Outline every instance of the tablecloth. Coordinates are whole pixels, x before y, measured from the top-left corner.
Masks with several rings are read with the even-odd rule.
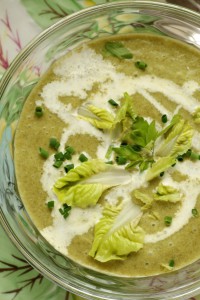
[[[23,47],[35,36],[50,25],[64,17],[74,12],[87,7],[100,4],[110,0],[0,0],[0,78],[9,67],[12,60]],[[0,227],[0,300],[51,300],[82,300],[79,296],[73,295],[59,287],[45,278],[30,266],[21,254],[11,242],[1,226]],[[184,6],[200,12],[200,0],[158,0],[158,2],[166,2]],[[189,299],[192,300],[200,300],[200,295]]]

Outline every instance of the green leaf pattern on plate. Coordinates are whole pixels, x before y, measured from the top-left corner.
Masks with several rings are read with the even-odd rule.
[[[38,24],[41,29],[46,28],[62,18],[74,12],[90,6],[97,5],[106,2],[111,2],[107,0],[22,0],[16,3],[10,0],[1,0],[0,22],[3,29],[0,32],[0,80],[4,72],[9,66],[12,58],[29,40],[38,30]],[[62,289],[46,279],[29,265],[20,253],[8,238],[0,225],[0,235],[1,239],[0,246],[0,300],[33,300],[37,299],[46,300],[82,300],[83,298],[73,295]],[[20,78],[14,83],[14,88],[6,95],[10,99],[9,104],[5,105],[1,102],[0,105],[0,111],[3,115],[0,121],[0,136],[6,132],[5,126],[12,135],[12,127],[15,126],[15,121],[23,104],[24,95],[28,95],[31,89],[36,82],[39,74],[39,70],[30,70],[30,74],[21,73]],[[132,31],[135,32],[158,32],[158,30],[150,25],[157,19],[144,16],[142,20],[136,16],[126,16],[127,25],[122,27],[123,20],[111,13],[109,20],[104,20],[103,25],[98,20],[90,25],[88,29],[80,33],[80,38],[86,36],[90,39],[105,33],[117,32],[124,33]],[[27,13],[31,16],[35,23],[31,25],[32,31],[28,37],[25,35],[25,31],[18,32],[18,22],[14,26],[10,23],[9,16],[15,14],[16,8],[18,13],[22,15],[22,20],[27,20]],[[49,51],[47,58],[48,60],[67,46],[66,43],[62,43]],[[23,30],[27,29],[21,21]],[[26,88],[22,89],[24,81],[26,84]],[[200,299],[199,295],[192,300]],[[143,27],[139,22],[142,21]],[[166,0],[160,0],[162,3]],[[4,38],[7,34],[7,39]]]

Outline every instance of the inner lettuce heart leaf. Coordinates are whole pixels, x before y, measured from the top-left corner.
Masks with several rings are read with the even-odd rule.
[[[171,122],[172,124],[173,125],[170,124],[167,129],[164,129],[164,135],[166,136],[157,149],[155,149],[155,154],[159,156],[171,156],[176,157],[183,154],[189,149],[191,148],[192,140],[194,132],[194,131],[191,125],[180,116],[179,115],[175,115]]]
[[[72,207],[76,207],[85,208],[89,206],[95,206],[104,191],[110,187],[110,185],[96,184],[79,184],[69,188],[68,186],[61,189],[54,188],[54,191],[60,202],[64,204],[65,203],[70,206]]]
[[[156,189],[156,193],[153,194],[153,196],[154,200],[159,201],[175,203],[181,201],[183,196],[183,194],[177,189],[171,186],[163,185],[161,182]]]
[[[147,170],[146,176],[146,180],[149,181],[150,181],[158,176],[163,172],[168,169],[174,164],[175,164],[176,160],[174,157],[168,156],[167,157],[163,157],[159,158],[156,162],[152,164],[152,167]]]
[[[95,227],[94,238],[93,244],[89,254],[91,256],[95,259],[100,262],[106,262],[112,260],[125,260],[130,253],[139,251],[143,247],[145,232],[138,224],[142,214],[139,210],[136,215],[134,209],[123,209],[122,205],[112,206],[108,205],[104,208],[102,217]]]
[[[100,108],[93,105],[89,105],[86,107],[81,107],[78,112],[79,113],[79,117],[84,120],[87,121],[97,128],[100,129],[110,129],[113,127],[115,120],[115,116],[105,109]]]
[[[98,159],[93,159],[93,160],[85,162],[75,168],[70,170],[64,177],[58,179],[54,185],[53,190],[57,197],[60,202],[64,204],[65,203],[70,206],[84,208],[95,205],[97,203],[104,191],[114,186],[126,184],[130,182],[132,176],[125,170],[109,165]]]

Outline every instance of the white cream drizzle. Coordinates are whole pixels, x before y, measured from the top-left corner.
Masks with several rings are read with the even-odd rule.
[[[104,158],[107,150],[111,142],[109,135],[104,134],[85,121],[78,119],[76,111],[72,109],[71,105],[66,105],[59,101],[59,96],[76,96],[84,100],[88,97],[87,102],[97,106],[108,108],[107,100],[111,98],[118,100],[127,92],[132,95],[138,93],[148,101],[162,114],[166,113],[170,117],[173,113],[156,100],[156,97],[150,94],[156,92],[161,93],[166,96],[169,100],[177,104],[177,111],[181,106],[191,114],[200,104],[192,95],[200,87],[196,81],[187,81],[182,87],[169,80],[148,75],[144,75],[137,78],[117,72],[114,66],[100,55],[96,54],[94,50],[85,47],[79,52],[72,52],[70,56],[66,57],[56,64],[54,71],[56,75],[60,76],[60,79],[47,84],[43,89],[41,96],[44,104],[51,112],[55,114],[68,125],[63,131],[61,139],[61,152],[70,135],[78,134],[89,134],[97,138],[100,142],[97,152],[98,158]],[[79,209],[75,207],[65,221],[55,208],[52,213],[53,219],[53,225],[42,230],[42,234],[61,252],[66,253],[66,248],[70,243],[74,236],[85,233],[100,219],[102,209],[98,204],[95,208]],[[177,165],[176,169],[182,173],[190,176],[190,179],[180,183],[174,182],[169,175],[163,179],[163,183],[169,184],[180,189],[185,195],[181,208],[176,214],[171,226],[166,228],[162,231],[152,234],[146,234],[145,243],[154,243],[168,237],[183,227],[189,220],[191,216],[191,210],[195,205],[199,191],[198,187],[199,179],[200,162],[194,164],[188,161]],[[126,203],[131,203],[130,192],[136,188],[143,186],[145,182],[145,171],[143,175],[133,174],[131,184],[116,187],[110,190],[106,195],[105,199],[112,205],[116,204],[119,197],[122,197]],[[52,168],[53,156],[51,156],[44,164],[43,174],[41,180],[43,188],[47,193],[50,199],[55,199],[52,189],[53,184],[61,175],[59,170]],[[200,151],[200,134],[196,132],[193,143],[196,149]],[[99,85],[99,91],[89,97],[88,93],[97,81]],[[73,156],[72,162],[78,164],[78,156]],[[56,202],[56,206],[60,208],[60,203]],[[139,207],[135,207],[137,215]],[[67,227],[67,235],[65,232]]]

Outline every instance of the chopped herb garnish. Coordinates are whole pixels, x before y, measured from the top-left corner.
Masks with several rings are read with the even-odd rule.
[[[71,160],[72,158],[72,154],[76,153],[75,152],[74,148],[70,146],[66,146],[65,148],[64,159]]]
[[[198,217],[199,215],[199,213],[197,209],[195,208],[192,209],[192,214],[194,217]]]
[[[113,99],[109,99],[111,100],[108,100],[108,103],[113,106],[116,107],[118,107],[119,106],[117,102],[116,103]]]
[[[177,164],[175,163],[171,165],[173,167]]]
[[[168,119],[166,114],[165,114],[163,115],[162,115],[161,119],[163,123],[167,123]]]
[[[41,117],[43,114],[43,108],[40,106],[36,106],[35,110],[35,114],[37,117]]]
[[[119,165],[123,165],[127,163],[127,158],[122,156],[117,156],[116,159],[117,164]]]
[[[188,149],[186,153],[185,152],[184,156],[189,158],[191,156],[192,150],[190,149]]]
[[[40,147],[39,150],[39,154],[45,159],[47,159],[49,156],[49,152],[43,148]]]
[[[132,146],[133,150],[135,150],[136,152],[140,152],[142,148],[140,145],[134,145]]]
[[[164,218],[164,222],[166,226],[170,226],[172,222],[172,217],[170,216],[165,216]]]
[[[60,168],[63,163],[63,161],[61,160],[56,160],[53,165],[55,168]]]
[[[81,155],[80,153],[79,160],[79,161],[83,162],[88,161],[87,155],[86,157],[83,153]]]
[[[106,164],[108,164],[112,165],[113,163],[113,161],[107,161]]]
[[[133,55],[126,47],[124,47],[123,43],[119,42],[111,41],[105,43],[105,48],[107,52],[112,55],[121,59],[130,59],[134,56]]]
[[[67,173],[72,169],[74,168],[74,164],[67,164],[69,165],[65,165],[64,168],[66,173]]]
[[[199,160],[200,159],[200,155],[197,153],[191,151],[191,152],[190,156],[191,160]]]
[[[55,154],[54,157],[56,161],[64,161],[65,157],[63,153],[61,152],[59,152]]]
[[[183,155],[179,155],[177,158],[177,159],[179,162],[183,162],[184,158]]]
[[[175,262],[172,258],[169,262],[169,267],[173,268],[175,264]]]
[[[54,201],[51,201],[47,202],[47,207],[50,209],[54,208]]]
[[[62,214],[65,219],[68,217],[68,216],[71,209],[71,206],[69,206],[65,203],[64,205],[63,203],[63,208],[60,208],[59,211],[61,214],[61,216]]]
[[[135,61],[135,66],[140,69],[143,70],[145,70],[147,66],[147,64],[145,62],[141,61],[137,61],[136,63]]]
[[[57,150],[58,150],[58,149],[60,145],[59,141],[55,138],[53,137],[51,138],[50,138],[49,142],[49,146],[54,149]]]
[[[66,146],[65,148],[66,152],[71,153],[69,154],[74,154],[75,153],[75,149],[71,146]]]
[[[161,172],[160,175],[160,177],[163,177],[164,176],[164,172]]]
[[[108,149],[105,156],[106,159],[110,159],[113,149],[113,145],[111,144],[108,148]]]

